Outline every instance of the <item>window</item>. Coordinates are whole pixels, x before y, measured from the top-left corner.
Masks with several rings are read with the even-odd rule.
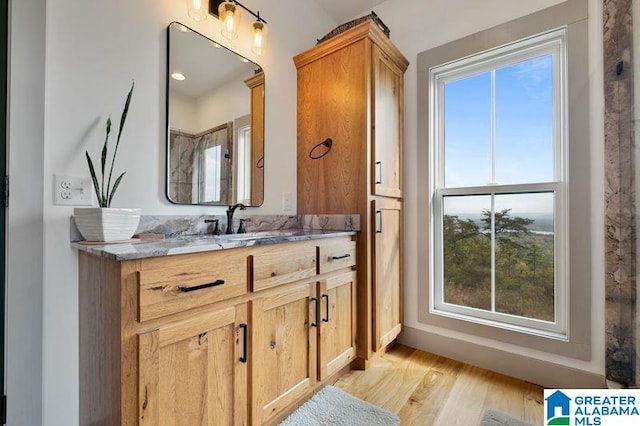
[[[208,202],[219,202],[221,198],[221,180],[222,156],[221,145],[216,145],[205,149],[204,154],[204,199],[201,201]]]
[[[564,339],[567,335],[567,238],[568,174],[567,165],[565,29],[553,31],[431,68],[429,74],[430,93],[431,165],[431,265],[432,277],[430,313]]]

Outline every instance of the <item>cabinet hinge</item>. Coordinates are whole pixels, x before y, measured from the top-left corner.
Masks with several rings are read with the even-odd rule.
[[[3,199],[4,207],[7,208],[9,207],[9,177],[7,174],[5,177],[4,175],[3,186]]]
[[[2,395],[0,402],[0,420],[2,425],[5,425],[7,421],[7,397],[6,395]]]

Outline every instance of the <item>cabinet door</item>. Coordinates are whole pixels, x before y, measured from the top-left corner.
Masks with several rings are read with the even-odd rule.
[[[373,129],[373,158],[371,175],[373,180],[372,185],[374,195],[402,198],[402,160],[403,116],[403,72],[389,60],[387,56],[375,45],[373,45],[373,74],[374,78],[373,91],[373,117],[372,121]]]
[[[320,282],[319,294],[321,303],[320,313],[321,317],[319,332],[319,362],[320,380],[325,380],[332,375],[347,365],[355,358],[356,348],[356,271],[347,271],[327,278]]]
[[[374,271],[373,278],[373,319],[374,351],[387,345],[398,336],[401,330],[402,319],[402,294],[402,214],[401,203],[396,200],[381,199],[373,201],[374,223],[373,230],[375,239],[374,250],[372,258]]]
[[[194,316],[188,319],[172,323],[138,335],[138,425],[235,425],[246,424],[247,416],[247,307],[245,303],[237,306]]]
[[[315,283],[305,283],[290,289],[252,300],[251,304],[252,342],[251,348],[254,356],[260,362],[253,366],[251,375],[252,415],[252,424],[259,425],[271,420],[290,404],[297,401],[313,388],[316,382],[317,361],[316,331],[319,309]]]

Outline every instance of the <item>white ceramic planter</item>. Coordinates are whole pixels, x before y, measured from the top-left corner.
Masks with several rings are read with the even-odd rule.
[[[74,215],[75,222],[78,229],[86,241],[102,241],[106,242],[126,240],[130,239],[134,234],[137,229],[140,219],[140,209],[100,208],[74,208]]]

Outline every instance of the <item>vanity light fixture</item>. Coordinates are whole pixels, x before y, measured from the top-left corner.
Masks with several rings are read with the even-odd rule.
[[[186,79],[185,75],[179,72],[175,72],[171,74],[171,78],[178,81],[182,81],[186,80]]]
[[[257,21],[253,22],[252,26],[253,30],[253,41],[251,50],[258,56],[262,55],[264,47],[265,35],[265,26],[263,22],[258,17]],[[259,17],[259,11],[257,16]]]
[[[225,1],[220,4],[218,10],[218,16],[221,26],[221,32],[224,37],[230,40],[236,39],[238,36],[237,28],[239,27],[241,16],[240,11],[234,2]]]
[[[207,19],[208,15],[208,5],[206,4],[208,0],[187,0],[188,16],[197,21],[203,21]]]
[[[208,7],[205,4],[207,0],[187,0],[188,14],[193,20],[201,21],[207,18],[202,16],[203,12],[207,12],[219,20],[221,27],[221,32],[224,37],[230,40],[238,38],[238,29],[240,25],[241,17],[241,9],[243,9],[257,19],[251,25],[252,34],[252,45],[251,50],[257,55],[262,55],[264,51],[265,45],[266,26],[267,22],[261,18],[259,12],[255,13],[251,10],[236,0],[227,1],[221,0],[208,0]]]

